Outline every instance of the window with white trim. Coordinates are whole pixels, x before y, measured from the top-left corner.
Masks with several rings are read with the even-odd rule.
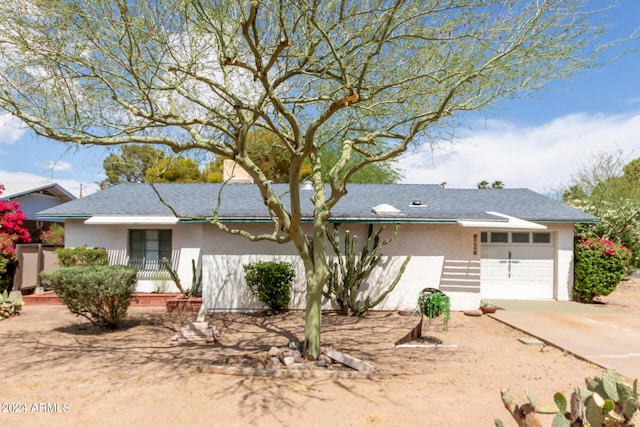
[[[162,258],[167,258],[171,263],[172,245],[172,230],[168,229],[129,229],[129,266],[136,268],[139,271],[159,271],[164,269],[162,262]]]
[[[505,244],[509,243],[514,244],[550,245],[552,243],[551,232],[529,232],[515,231],[511,232],[499,231],[483,231],[481,234],[481,244]]]

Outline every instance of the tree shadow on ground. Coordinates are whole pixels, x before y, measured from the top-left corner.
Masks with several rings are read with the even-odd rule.
[[[181,314],[168,314],[160,310],[150,311],[132,310],[123,329],[104,332],[83,321],[73,322],[67,317],[60,323],[34,324],[27,333],[25,326],[16,325],[16,332],[0,329],[0,340],[13,344],[4,349],[12,353],[6,368],[7,378],[19,378],[38,372],[64,372],[68,378],[82,377],[89,369],[96,378],[106,378],[115,387],[127,387],[132,381],[145,382],[151,376],[158,381],[172,381],[187,377],[214,375],[200,372],[203,367],[214,365],[263,368],[272,366],[266,354],[271,346],[284,347],[291,341],[300,341],[304,330],[304,313],[295,311],[269,316],[256,314],[216,313],[207,317],[210,324],[223,332],[221,340],[212,345],[176,345],[170,338],[187,323],[195,321],[195,315]],[[397,363],[398,354],[391,344],[415,322],[390,313],[379,313],[371,317],[357,318],[325,313],[323,317],[322,343],[377,366],[378,370],[398,375],[404,373],[411,374],[404,364]],[[240,393],[242,397],[258,407],[263,404],[272,409],[289,405],[287,396],[279,396],[278,391],[289,390],[310,399],[315,384],[329,384],[348,389],[354,382],[366,380],[314,378],[294,379],[247,377],[237,377],[225,381],[227,391]],[[274,396],[278,396],[278,402],[266,403]]]

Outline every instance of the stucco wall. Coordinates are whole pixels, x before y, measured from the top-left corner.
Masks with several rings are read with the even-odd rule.
[[[296,271],[296,280],[293,287],[291,308],[304,308],[305,282],[303,267],[292,243],[282,245],[266,241],[252,242],[241,236],[227,234],[207,223],[192,223],[164,226],[84,225],[83,220],[66,220],[66,245],[70,247],[83,245],[104,247],[109,251],[111,262],[115,264],[127,263],[128,228],[171,228],[175,266],[183,283],[190,286],[192,278],[191,260],[195,259],[203,277],[203,297],[210,310],[253,309],[262,307],[249,292],[244,281],[243,265],[261,260],[287,261],[292,263]],[[481,230],[453,225],[433,225],[403,224],[397,239],[383,249],[384,258],[368,279],[364,287],[367,293],[374,298],[391,283],[407,255],[412,257],[397,287],[377,308],[386,310],[413,309],[420,291],[426,287],[440,288],[443,268],[446,261],[480,261],[479,241],[473,239]],[[569,299],[573,277],[573,226],[560,224],[549,228],[557,233],[558,260],[556,270],[558,299]],[[453,310],[464,310],[478,307],[480,300],[479,290],[472,289],[449,293]],[[176,291],[172,281],[139,278],[139,290],[150,292],[158,290]],[[341,230],[348,229],[359,236],[359,243],[366,239],[367,225],[341,225]],[[245,224],[244,229],[253,233],[270,232],[271,227],[265,224]],[[392,233],[394,226],[388,225],[380,238],[384,239]],[[324,308],[331,308],[327,301]]]
[[[556,275],[556,290],[555,299],[562,301],[572,300],[572,292],[574,280],[574,271],[573,267],[574,257],[574,229],[573,224],[556,224],[548,229],[556,231],[556,248],[557,252]]]
[[[86,225],[83,220],[66,220],[65,225],[65,247],[75,247],[85,245],[89,247],[103,247],[108,251],[111,265],[126,265],[128,261],[128,229],[172,229],[173,267],[178,274],[183,285],[190,286],[192,282],[192,269],[191,260],[195,259],[198,271],[200,271],[201,263],[202,232],[203,224],[198,223],[188,224],[179,224],[174,226],[160,225]],[[178,289],[167,274],[154,274],[146,273],[139,275],[137,289],[141,292],[178,292]]]
[[[479,259],[479,255],[473,255],[473,232],[454,225],[402,225],[399,237],[383,249],[384,258],[365,282],[363,298],[368,295],[374,300],[391,284],[407,255],[413,256],[395,290],[376,308],[387,310],[414,309],[419,291],[427,287],[439,288],[445,258],[466,259]],[[244,283],[242,266],[258,260],[283,260],[293,263],[297,273],[290,308],[304,308],[305,280],[303,268],[292,244],[279,245],[269,242],[251,242],[240,236],[231,236],[213,227],[205,227],[203,241],[203,281],[206,285],[204,297],[210,309],[225,310],[234,307],[256,308],[261,306],[250,302],[254,300]],[[460,292],[451,295],[453,310],[476,308],[479,304],[479,293]],[[359,237],[358,241],[363,242],[367,235],[367,225],[341,225],[341,230],[348,229]],[[267,232],[269,228],[260,224],[252,224],[244,228],[254,233]],[[380,239],[385,239],[393,232],[394,226],[387,226]],[[331,308],[330,302],[325,302],[325,308]]]

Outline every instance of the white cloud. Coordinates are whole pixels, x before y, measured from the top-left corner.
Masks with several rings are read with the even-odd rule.
[[[12,144],[22,137],[25,131],[25,129],[20,120],[13,116],[7,113],[3,114],[0,114],[0,143]]]
[[[63,187],[63,188],[77,197],[86,196],[99,190],[97,183],[89,183],[66,179],[58,179],[20,172],[11,172],[4,170],[0,170],[0,183],[5,184],[10,183],[33,184],[43,185],[52,183],[56,183]]]
[[[603,115],[575,114],[561,117],[537,127],[520,127],[508,122],[487,122],[482,130],[467,132],[445,150],[411,153],[401,159],[400,165],[404,170],[404,182],[437,184],[447,181],[447,187],[462,188],[475,188],[477,183],[483,180],[492,181],[501,180],[507,188],[529,188],[541,192],[550,191],[568,183],[571,177],[580,167],[591,163],[593,155],[603,151],[610,152],[620,149],[632,159],[639,156],[638,136],[640,132],[640,114]]]
[[[71,171],[72,167],[71,163],[63,161],[48,161],[46,164],[46,170],[49,171]]]

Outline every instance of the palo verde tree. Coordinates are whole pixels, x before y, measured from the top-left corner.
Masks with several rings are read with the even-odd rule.
[[[311,358],[319,355],[322,289],[329,276],[326,235],[331,210],[347,192],[347,185],[361,168],[399,157],[412,145],[436,141],[456,113],[481,109],[503,99],[541,89],[546,81],[565,77],[593,64],[597,56],[596,41],[603,31],[592,24],[586,0],[319,0],[154,0],[4,0],[0,6],[0,107],[17,117],[41,136],[75,144],[112,146],[127,143],[163,145],[178,153],[202,149],[234,160],[252,176],[273,219],[273,232],[257,235],[220,223],[215,215],[209,220],[223,230],[254,239],[294,244],[306,272],[305,352]],[[247,136],[260,128],[274,133],[289,153],[289,202],[285,203],[247,150]],[[299,171],[308,162],[312,165],[309,179],[314,188],[312,218],[302,218]],[[322,162],[322,148],[334,144],[340,153],[328,169]]]
[[[562,191],[562,197],[564,202],[590,213],[600,218],[599,222],[595,224],[580,224],[576,226],[576,232],[581,236],[592,240],[596,238],[615,241],[627,247],[633,253],[632,264],[633,268],[640,268],[640,157],[630,161],[620,149],[610,152],[601,152],[593,154],[591,162],[580,167],[577,173],[573,175],[569,183]]]

